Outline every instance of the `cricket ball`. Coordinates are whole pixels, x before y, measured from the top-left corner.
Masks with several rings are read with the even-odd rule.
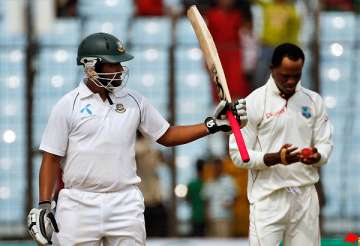
[[[313,152],[312,148],[303,148],[301,151],[301,155],[305,158],[306,158],[310,157],[313,153]]]

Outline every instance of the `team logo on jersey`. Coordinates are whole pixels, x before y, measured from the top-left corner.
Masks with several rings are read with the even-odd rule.
[[[80,111],[80,113],[85,114],[92,115],[92,112],[89,107],[91,106],[91,104],[87,104],[87,105],[83,107]]]
[[[116,112],[120,113],[124,113],[126,110],[126,108],[122,105],[124,104],[116,104],[115,109]]]
[[[303,106],[302,109],[302,115],[306,118],[308,119],[312,116],[310,108],[306,106]]]

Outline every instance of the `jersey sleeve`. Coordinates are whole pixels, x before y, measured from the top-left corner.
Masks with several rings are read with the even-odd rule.
[[[247,125],[243,128],[241,130],[250,158],[249,162],[243,162],[235,139],[234,134],[231,134],[229,138],[229,150],[230,156],[234,163],[236,165],[241,168],[250,169],[264,169],[268,167],[264,164],[263,158],[265,153],[262,152],[255,149],[257,141],[257,136],[258,132],[257,129],[257,125],[259,121],[259,116],[257,115],[263,112],[261,103],[256,102],[256,95],[252,94],[246,98],[246,100],[248,119]]]
[[[327,115],[324,102],[320,96],[318,96],[316,104],[318,108],[318,112],[317,114],[313,132],[313,137],[312,142],[314,147],[316,147],[318,151],[321,155],[321,160],[312,166],[321,166],[327,163],[333,148],[333,143],[332,139],[333,131],[333,127]]]
[[[55,155],[61,156],[65,156],[66,151],[68,143],[68,139],[70,126],[69,121],[69,114],[70,110],[67,106],[66,100],[63,97],[54,107],[51,112],[47,125],[44,131],[39,149]]]
[[[139,128],[140,132],[141,132],[150,138],[154,141],[157,141],[168,129],[170,125],[152,104],[144,97],[142,98],[141,113],[141,120]]]

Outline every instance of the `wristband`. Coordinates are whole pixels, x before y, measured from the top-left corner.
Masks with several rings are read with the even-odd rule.
[[[214,118],[212,117],[207,117],[204,122],[207,128],[209,133],[212,134],[220,130],[218,128],[217,126]]]
[[[288,163],[286,159],[287,149],[288,148],[282,148],[280,151],[280,155],[281,163],[287,165]]]
[[[41,209],[46,209],[50,210],[51,208],[51,201],[47,200],[43,200],[45,201],[41,201],[38,203],[38,207]]]

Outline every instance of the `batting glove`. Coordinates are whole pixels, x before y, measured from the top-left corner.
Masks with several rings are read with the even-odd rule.
[[[245,127],[248,121],[246,106],[246,100],[244,99],[239,99],[231,103],[231,109],[233,114],[237,120],[241,128]]]
[[[51,201],[40,202],[38,208],[33,208],[30,212],[27,218],[28,230],[31,237],[35,240],[37,244],[42,245],[51,245],[52,243],[51,239],[53,231],[59,232],[55,217],[51,209]]]
[[[207,127],[210,134],[217,133],[215,132],[221,131],[229,133],[231,132],[231,127],[228,120],[227,119],[226,115],[226,111],[230,108],[235,117],[239,123],[240,127],[241,128],[245,126],[247,122],[246,103],[244,99],[240,99],[230,104],[228,103],[224,100],[220,101],[218,105],[216,106],[215,111],[213,115],[213,117],[210,117],[206,118],[205,123]]]

